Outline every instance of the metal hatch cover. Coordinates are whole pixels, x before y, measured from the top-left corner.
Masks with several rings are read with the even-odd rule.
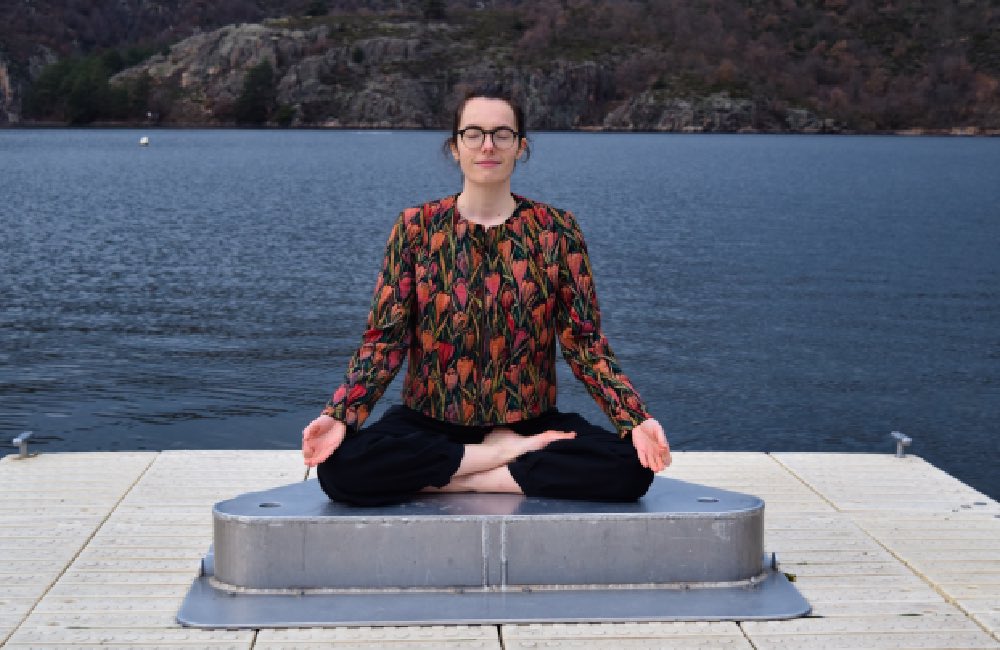
[[[184,625],[213,628],[310,627],[357,625],[488,624],[512,623],[783,619],[806,615],[811,608],[797,590],[763,555],[763,500],[753,496],[657,476],[648,494],[636,503],[601,503],[494,494],[427,494],[393,507],[363,508],[331,502],[313,480],[241,496],[215,504],[214,543],[176,618]]]

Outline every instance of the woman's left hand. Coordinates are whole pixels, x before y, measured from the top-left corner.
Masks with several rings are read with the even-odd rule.
[[[661,471],[672,463],[670,449],[662,427],[655,419],[649,418],[634,428],[631,433],[632,441],[642,466],[657,472]]]

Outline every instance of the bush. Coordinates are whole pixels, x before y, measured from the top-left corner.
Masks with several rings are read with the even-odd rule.
[[[280,104],[274,114],[273,120],[282,127],[286,127],[290,126],[295,116],[296,111],[292,106],[285,104]]]
[[[313,17],[325,16],[329,13],[328,3],[324,0],[312,0],[309,4],[305,12],[306,16]]]

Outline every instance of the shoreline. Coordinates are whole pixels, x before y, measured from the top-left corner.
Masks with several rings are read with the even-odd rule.
[[[703,135],[858,136],[935,137],[962,138],[991,138],[1000,137],[1000,129],[986,129],[978,127],[955,127],[948,129],[911,128],[887,131],[824,130],[776,131],[741,129],[734,131],[715,131],[688,127],[682,130],[612,129],[600,127],[582,127],[573,129],[533,129],[530,133],[551,133]],[[231,124],[178,123],[110,123],[106,122],[82,125],[42,122],[0,124],[0,130],[137,130],[144,129],[167,130],[207,130],[284,131],[407,131],[446,132],[447,128],[430,128],[384,125],[326,125],[320,124],[289,126],[269,125],[250,126]]]

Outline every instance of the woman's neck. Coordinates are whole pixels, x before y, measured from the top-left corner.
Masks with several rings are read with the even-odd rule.
[[[511,194],[509,183],[490,187],[470,186],[467,182],[457,201],[458,210],[462,217],[471,222],[486,226],[498,225],[506,221],[515,209],[517,204]]]

